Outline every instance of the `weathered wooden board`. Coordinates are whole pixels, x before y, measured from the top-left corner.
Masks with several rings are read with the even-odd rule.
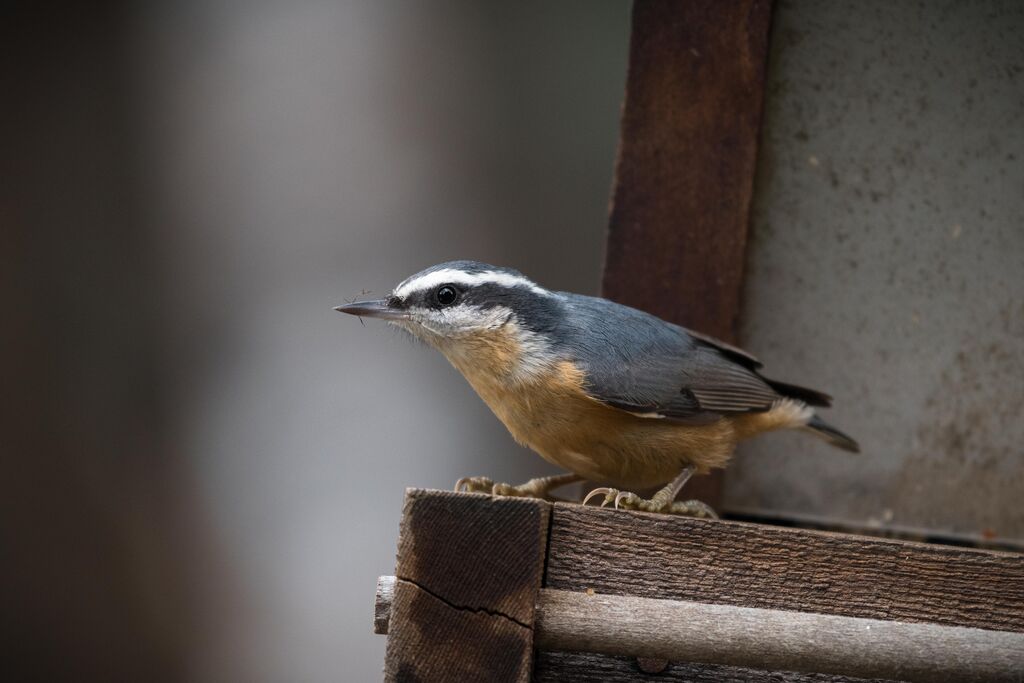
[[[951,683],[1018,683],[1024,668],[1024,632],[986,630],[966,627],[704,603],[542,588],[538,593],[534,633],[535,646],[542,651],[585,652],[635,658],[642,672],[654,673],[664,670],[671,661],[768,670],[930,683],[939,679]],[[379,578],[374,628],[384,634],[394,598],[395,577],[384,576]]]
[[[634,4],[629,66],[613,192],[603,289],[604,295],[727,340],[734,339],[742,279],[762,106],[771,2],[763,0],[746,0],[724,3],[717,0],[639,0]]]
[[[533,680],[537,683],[636,683],[649,682],[682,683],[890,683],[882,679],[864,679],[839,676],[785,672],[771,672],[747,668],[674,662],[670,663],[660,673],[646,673],[639,667],[636,658],[574,652],[538,652],[536,659]]]
[[[539,649],[652,658],[662,662],[679,661],[774,670],[902,680],[924,683],[940,680],[950,683],[1019,683],[1024,667],[1024,633],[944,625],[737,606],[701,602],[612,595],[545,588],[540,591],[534,639]]]
[[[385,681],[529,681],[532,665],[534,608],[543,573],[550,506],[543,501],[435,491],[408,490],[399,535],[394,596],[392,602],[385,660]]]
[[[1024,555],[731,522],[697,520],[556,503],[552,513],[545,587],[606,593],[915,622],[927,622],[1006,631],[1024,631]]]
[[[665,319],[729,341],[735,341],[762,108],[771,7],[770,0],[638,0],[634,3],[628,74],[612,197],[602,290],[603,296],[650,312]],[[716,475],[694,479],[685,494],[718,506],[722,480]]]
[[[589,589],[605,595],[689,601],[694,605],[659,605],[669,610],[692,609],[703,615],[702,605],[725,605],[904,622],[960,626],[1024,634],[1024,555],[724,521],[709,521],[530,500],[433,491],[410,491],[406,499],[391,606],[374,615],[378,630],[388,629],[386,680],[530,680],[534,648],[547,642],[543,633],[571,633],[558,649],[573,650],[602,630],[593,624],[583,636],[551,621],[537,622],[535,607],[561,595],[576,601]],[[632,657],[542,653],[536,663],[536,680],[648,680]],[[844,676],[756,672],[720,665],[670,663],[662,680],[849,681]],[[732,658],[727,647],[711,660],[748,665],[761,657]],[[596,619],[625,623],[624,618],[598,614],[601,595],[588,611]],[[836,670],[887,675],[892,669],[843,667]],[[639,654],[665,657],[669,649],[643,645]],[[996,646],[1007,633],[980,641],[982,649]],[[705,640],[715,649],[726,641],[707,631]],[[775,652],[763,662],[798,661]],[[784,624],[768,635],[786,638]],[[382,587],[380,603],[388,601],[389,586]],[[699,632],[683,640],[691,644],[700,641]],[[605,652],[624,654],[609,645]]]

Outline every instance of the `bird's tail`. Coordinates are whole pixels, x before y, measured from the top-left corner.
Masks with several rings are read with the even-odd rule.
[[[830,444],[836,447],[849,452],[859,453],[860,449],[858,443],[852,438],[836,428],[830,425],[816,415],[812,415],[808,421],[804,426],[803,429],[823,439]]]
[[[782,396],[799,400],[808,405],[819,407],[829,407],[832,402],[832,397],[822,392],[804,387],[766,378],[762,378],[770,387]]]
[[[819,407],[830,407],[832,400],[831,396],[815,390],[774,380],[763,378],[768,385],[777,392],[788,399],[797,401],[797,405],[804,404],[805,410],[799,413],[795,424],[791,421],[787,426],[799,426],[803,429],[823,439],[833,446],[847,451],[856,453],[860,451],[859,446],[854,439],[827,423],[815,414],[810,406]]]

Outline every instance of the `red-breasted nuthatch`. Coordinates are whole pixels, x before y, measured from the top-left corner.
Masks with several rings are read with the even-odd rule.
[[[610,487],[592,491],[618,507],[701,515],[714,514],[699,501],[675,502],[676,495],[691,475],[726,465],[738,441],[766,431],[791,428],[807,431],[842,449],[857,452],[857,442],[817,417],[815,407],[829,406],[831,397],[817,391],[768,379],[760,375],[761,362],[733,346],[606,299],[546,290],[515,270],[471,261],[454,261],[430,267],[401,282],[386,299],[349,303],[335,309],[344,313],[387,320],[436,348],[459,370],[519,443],[571,473],[535,479],[520,486],[496,484],[482,476],[461,480],[457,487],[497,494],[545,497],[551,489],[586,478],[625,489],[647,488],[671,482],[648,500]]]

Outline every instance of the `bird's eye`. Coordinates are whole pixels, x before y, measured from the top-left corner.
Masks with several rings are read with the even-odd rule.
[[[437,290],[436,294],[436,298],[439,304],[443,306],[448,306],[455,302],[458,294],[454,287],[448,285],[444,285]]]

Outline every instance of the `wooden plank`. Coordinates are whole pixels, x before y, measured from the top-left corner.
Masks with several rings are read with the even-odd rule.
[[[394,594],[390,615],[385,661],[385,681],[529,681],[532,664],[534,609],[543,574],[550,505],[538,500],[410,489],[407,493],[399,535]]]
[[[914,622],[927,622],[1006,631],[1024,631],[1024,555],[732,522],[701,520],[561,504],[553,506],[545,587],[577,591],[591,589],[603,593]]]
[[[890,683],[883,679],[864,679],[830,675],[789,672],[774,672],[730,666],[694,664],[682,662],[672,662],[660,673],[646,673],[640,669],[635,658],[606,655],[591,653],[542,651],[537,653],[534,677],[535,683],[642,683],[646,681],[665,683]]]
[[[540,649],[595,652],[766,669],[901,679],[921,683],[939,680],[955,683],[1017,682],[1024,669],[1024,633],[766,609],[547,589],[542,589],[538,605],[536,642]]]
[[[398,579],[392,609],[400,618],[393,621],[394,627],[388,638],[385,663],[385,681],[529,681],[532,664],[532,639],[530,630],[500,614],[457,608],[410,582]]]
[[[396,587],[396,578],[393,576],[382,576],[378,578],[377,589],[375,594],[374,633],[380,635],[386,635],[389,630],[390,615]]]
[[[670,660],[759,669],[904,680],[919,683],[941,680],[953,683],[978,683],[992,681],[1017,681],[1024,668],[1024,633],[798,612],[602,594],[543,588],[538,595],[534,643],[544,651],[581,651],[636,658],[642,672],[664,671]],[[380,577],[375,614],[384,616],[385,631],[395,577]]]
[[[628,74],[612,198],[602,290],[603,296],[650,312],[665,319],[731,342],[735,341],[762,108],[771,2],[767,0],[637,0],[634,5]],[[721,495],[721,478],[695,478],[685,494],[718,506]]]
[[[638,0],[634,5],[629,67],[612,203],[603,286],[604,295],[729,341],[734,340],[742,277],[762,107],[771,3],[763,0],[743,0],[725,3],[715,0]]]

